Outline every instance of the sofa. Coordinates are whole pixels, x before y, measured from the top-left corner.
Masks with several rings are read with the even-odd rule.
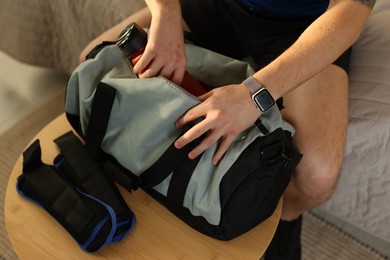
[[[313,213],[332,223],[360,241],[372,247],[385,255],[390,256],[390,124],[390,0],[377,0],[375,7],[360,37],[353,47],[350,69],[349,108],[349,122],[345,157],[337,187],[330,199],[322,205],[312,210]],[[54,68],[70,74],[78,64],[79,53],[88,42],[103,31],[144,6],[144,0],[85,0],[81,1],[59,0],[44,1],[40,0],[18,1],[0,0],[0,50],[25,63]]]

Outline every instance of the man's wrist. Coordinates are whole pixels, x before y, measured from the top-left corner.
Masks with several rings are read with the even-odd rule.
[[[265,112],[272,108],[275,104],[275,100],[267,89],[266,87],[261,84],[252,76],[251,76],[242,82],[242,84],[251,92],[252,100],[256,106],[260,111]]]

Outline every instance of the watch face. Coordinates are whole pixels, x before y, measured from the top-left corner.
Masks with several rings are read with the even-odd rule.
[[[253,100],[258,107],[262,112],[265,112],[271,108],[275,103],[274,99],[268,91],[268,90],[264,88],[262,89],[261,89],[252,96]]]

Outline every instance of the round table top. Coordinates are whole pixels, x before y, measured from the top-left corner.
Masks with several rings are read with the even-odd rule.
[[[58,222],[40,207],[20,196],[16,190],[16,180],[22,171],[22,156],[20,156],[13,170],[8,183],[5,201],[5,219],[8,235],[15,251],[20,259],[95,259],[99,258],[122,259],[211,259],[219,258],[224,259],[259,259],[271,241],[281,214],[281,200],[272,216],[255,228],[245,234],[230,241],[221,241],[208,237],[189,227],[141,189],[131,193],[119,187],[121,193],[136,216],[137,222],[134,229],[124,240],[109,245],[95,253],[87,253],[80,249],[77,243]],[[67,122],[65,115],[61,115],[41,130],[33,140],[39,139],[42,147],[42,160],[50,165],[58,151],[52,140],[70,130],[71,126]]]

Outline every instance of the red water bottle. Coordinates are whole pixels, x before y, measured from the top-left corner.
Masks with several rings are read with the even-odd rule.
[[[140,27],[134,23],[130,23],[121,33],[116,41],[117,46],[121,49],[131,62],[134,66],[141,57],[145,49],[147,42],[147,33]],[[185,72],[182,82],[180,85],[181,87],[190,93],[195,96],[199,96],[206,93],[208,91],[186,71]]]

